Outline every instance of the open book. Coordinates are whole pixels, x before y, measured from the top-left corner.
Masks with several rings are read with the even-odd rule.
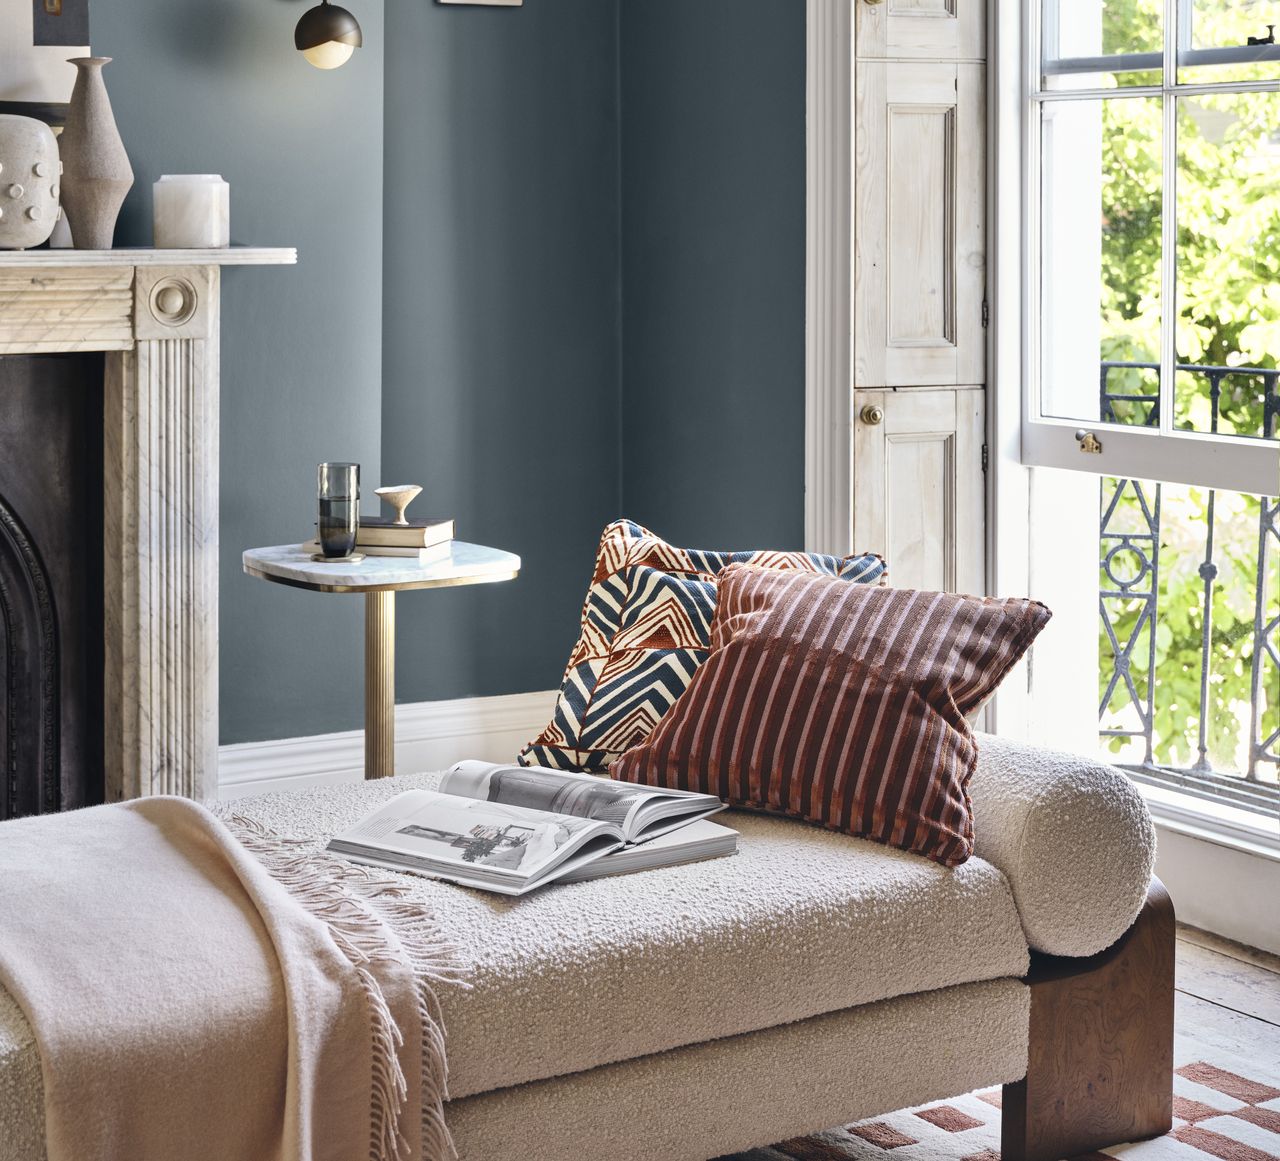
[[[700,821],[725,808],[714,796],[645,786],[548,769],[467,761],[450,768],[435,791],[413,790],[398,795],[328,844],[328,849],[356,862],[390,869],[414,871],[505,894],[520,895],[555,879],[583,879],[735,853],[737,832]]]

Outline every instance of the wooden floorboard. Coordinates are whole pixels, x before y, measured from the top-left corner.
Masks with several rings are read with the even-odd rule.
[[[1280,1066],[1280,1028],[1266,1021],[1244,1015],[1204,1000],[1180,992],[1175,995],[1175,1067],[1203,1058],[1206,1046],[1222,1051],[1240,1059],[1255,1061],[1272,1070]]]
[[[1273,1068],[1280,1067],[1280,958],[1189,927],[1179,926],[1176,951],[1175,1065],[1190,1063],[1208,1044],[1243,1060],[1254,1060]]]
[[[1177,947],[1176,986],[1182,992],[1280,1027],[1280,975],[1186,941],[1180,940]]]
[[[1239,943],[1185,924],[1178,924],[1178,939],[1269,971],[1280,975],[1280,956]]]

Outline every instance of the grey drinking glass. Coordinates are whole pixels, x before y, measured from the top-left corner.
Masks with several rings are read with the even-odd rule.
[[[355,547],[358,521],[360,467],[358,463],[333,462],[318,464],[318,532],[322,554],[330,559],[350,556]]]

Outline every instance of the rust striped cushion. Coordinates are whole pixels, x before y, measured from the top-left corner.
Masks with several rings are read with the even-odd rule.
[[[646,742],[629,750],[609,767],[612,777],[647,784],[714,793],[737,807],[780,813],[921,854],[947,866],[959,865],[973,852],[972,816],[966,788],[976,761],[976,744],[966,717],[992,693],[1051,617],[1048,608],[1032,600],[987,598],[847,584],[822,575],[778,572],[734,563],[723,571],[711,637],[712,654]]]

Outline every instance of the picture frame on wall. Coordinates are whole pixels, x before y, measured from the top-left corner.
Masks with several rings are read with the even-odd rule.
[[[523,6],[524,0],[437,0],[439,4],[456,5],[518,7]]]
[[[77,71],[68,62],[69,58],[90,55],[89,0],[0,0],[0,112],[30,116],[57,127],[64,123],[65,113]]]
[[[88,0],[30,0],[33,12],[33,46],[87,46],[90,42]]]

